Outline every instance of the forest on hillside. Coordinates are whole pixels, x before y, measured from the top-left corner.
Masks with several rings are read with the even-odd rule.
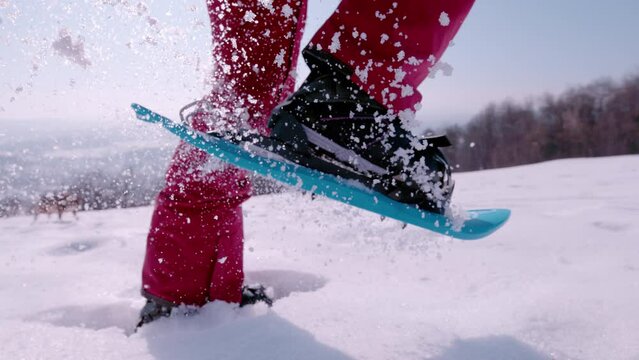
[[[633,75],[620,82],[601,80],[584,86],[574,87],[556,96],[546,95],[536,99],[523,102],[507,100],[489,105],[466,124],[447,127],[445,131],[454,146],[443,150],[457,171],[468,171],[513,166],[563,158],[606,156],[639,153],[639,75]]]

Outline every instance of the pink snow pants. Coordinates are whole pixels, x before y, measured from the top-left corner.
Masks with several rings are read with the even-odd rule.
[[[158,195],[147,240],[147,247],[142,274],[142,295],[162,302],[174,304],[202,305],[210,301],[240,302],[243,279],[243,231],[241,203],[250,197],[250,184],[244,171],[224,164],[188,144],[179,143],[166,175],[166,185]],[[354,70],[353,80],[378,101],[396,113],[414,111],[421,100],[417,88],[447,47],[472,6],[474,0],[343,0],[337,9],[314,36],[309,45],[329,53]],[[213,39],[213,58],[216,65],[212,76],[213,90],[206,98],[219,109],[212,114],[203,111],[194,116],[194,127],[205,129],[223,122],[228,126],[250,126],[266,134],[268,118],[275,107],[293,92],[295,69],[306,12],[306,0],[237,1],[227,0],[207,0]]]

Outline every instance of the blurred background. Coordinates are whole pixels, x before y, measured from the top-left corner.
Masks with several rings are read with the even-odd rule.
[[[82,200],[81,210],[148,205],[158,191],[176,140],[158,128],[134,121],[128,106],[136,101],[175,119],[179,108],[208,92],[207,75],[211,72],[209,23],[204,0],[156,1],[121,0],[33,1],[0,0],[0,216],[34,213],[45,199],[77,194]],[[477,1],[461,31],[430,77],[420,88],[425,100],[413,126],[418,133],[447,133],[455,145],[447,153],[458,172],[518,165],[566,157],[605,156],[639,152],[639,43],[635,38],[639,31],[639,1],[546,0],[524,1]],[[304,43],[337,6],[337,0],[310,0]],[[309,71],[300,60],[298,83]],[[258,191],[271,191],[268,184],[257,186]]]

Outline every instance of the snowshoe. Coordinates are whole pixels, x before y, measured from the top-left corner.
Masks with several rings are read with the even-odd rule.
[[[496,208],[467,210],[457,214],[447,211],[444,214],[424,209],[414,204],[399,202],[375,190],[382,181],[347,169],[340,164],[326,161],[317,157],[298,156],[299,152],[289,151],[291,147],[269,137],[247,136],[246,141],[236,138],[228,140],[221,134],[206,134],[191,127],[187,124],[180,124],[139,104],[131,104],[138,119],[150,123],[158,124],[184,141],[228,163],[266,177],[271,178],[283,184],[363,209],[435,232],[463,240],[471,240],[480,239],[493,233],[507,222],[510,216],[510,210]],[[330,166],[336,171],[333,175],[319,169],[325,165]],[[290,159],[294,157],[303,160],[296,164]],[[288,158],[278,154],[279,152],[291,154]],[[304,163],[305,161],[320,165],[314,166]],[[239,138],[244,134],[238,133]]]

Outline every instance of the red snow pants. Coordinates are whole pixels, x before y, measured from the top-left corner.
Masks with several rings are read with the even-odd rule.
[[[241,203],[250,197],[250,184],[244,171],[224,164],[188,144],[179,143],[166,175],[166,185],[158,195],[147,240],[147,247],[142,274],[142,295],[163,302],[177,304],[200,305],[216,300],[240,302],[243,279],[243,233]],[[417,88],[446,48],[472,6],[473,0],[343,0],[335,11],[315,35],[309,45],[330,53],[354,70],[353,80],[379,102],[399,114],[412,114],[421,100]],[[273,0],[253,1],[207,0],[213,39],[213,57],[215,66],[212,76],[213,89],[206,99],[216,107],[213,113],[201,111],[194,116],[194,126],[203,129],[219,126],[250,126],[266,134],[270,112],[293,92],[295,69],[306,12],[306,0]]]

